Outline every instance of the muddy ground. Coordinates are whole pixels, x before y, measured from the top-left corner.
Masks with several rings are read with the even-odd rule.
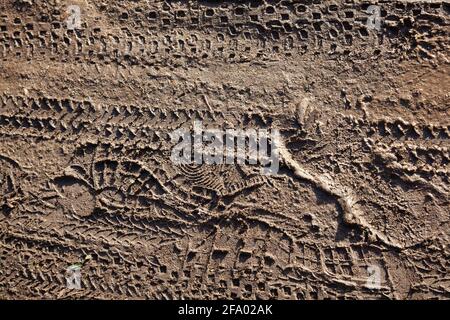
[[[449,2],[318,0],[172,1],[0,0],[0,297],[4,299],[83,298],[142,299],[209,298],[276,299],[446,299],[450,298],[449,200],[450,125]],[[196,119],[206,127],[281,130],[280,170],[274,175],[262,175],[259,167],[250,164],[178,165],[169,160],[174,144],[169,134],[179,128],[189,128]],[[69,9],[70,5],[80,8],[80,20]],[[80,288],[74,280],[74,269],[80,277]],[[374,4],[379,11],[368,10]]]

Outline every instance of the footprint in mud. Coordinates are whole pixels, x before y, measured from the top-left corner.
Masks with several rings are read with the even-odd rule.
[[[59,205],[63,208],[64,211],[68,210],[71,211],[77,215],[83,217],[88,216],[92,214],[95,208],[95,198],[94,193],[88,185],[84,182],[75,178],[67,176],[63,176],[55,179],[54,181],[55,187],[61,197],[58,200]]]

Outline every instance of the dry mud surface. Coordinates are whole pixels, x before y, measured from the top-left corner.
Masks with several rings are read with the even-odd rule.
[[[6,299],[72,298],[155,299],[191,298],[326,299],[386,298],[391,299],[446,299],[450,298],[449,113],[449,6],[448,2],[320,0],[176,1],[0,0],[0,297]],[[282,145],[279,173],[265,176],[254,165],[176,165],[169,159],[173,143],[169,135],[174,129],[191,126],[195,119],[212,128],[280,129]],[[80,263],[81,289],[67,287],[67,267]],[[81,7],[81,26],[68,31],[68,5]],[[381,29],[367,27],[369,5],[380,6]],[[371,285],[374,275],[381,279],[378,286]]]

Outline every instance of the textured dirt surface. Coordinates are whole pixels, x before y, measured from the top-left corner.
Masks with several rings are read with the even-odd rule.
[[[0,297],[6,299],[72,298],[157,299],[190,298],[325,299],[387,298],[392,299],[446,299],[450,298],[449,109],[450,68],[449,63],[449,6],[448,2],[275,0],[225,1],[87,1],[0,0]],[[212,128],[253,128],[280,129],[283,145],[279,174],[266,176],[250,165],[225,165],[177,166],[169,160],[173,144],[169,135],[174,129],[191,126],[195,119]],[[81,262],[81,289],[66,288],[67,267]],[[80,6],[82,27],[70,31],[66,28],[67,5]],[[381,30],[367,27],[369,5],[380,6]],[[367,284],[376,269],[382,284],[375,288]]]

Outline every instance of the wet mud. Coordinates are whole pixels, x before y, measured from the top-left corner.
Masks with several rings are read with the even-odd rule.
[[[449,2],[422,1],[324,1],[314,0],[176,1],[0,0],[0,297],[4,299],[80,298],[143,299],[437,299],[450,298],[449,204],[450,130]],[[280,130],[279,171],[271,175],[262,174],[259,167],[248,164],[176,164],[171,161],[172,131],[189,127],[198,120],[207,128]],[[67,272],[72,265],[80,266],[81,288],[68,287]],[[69,5],[80,8],[80,22],[69,9]],[[71,30],[68,22],[81,23]]]

